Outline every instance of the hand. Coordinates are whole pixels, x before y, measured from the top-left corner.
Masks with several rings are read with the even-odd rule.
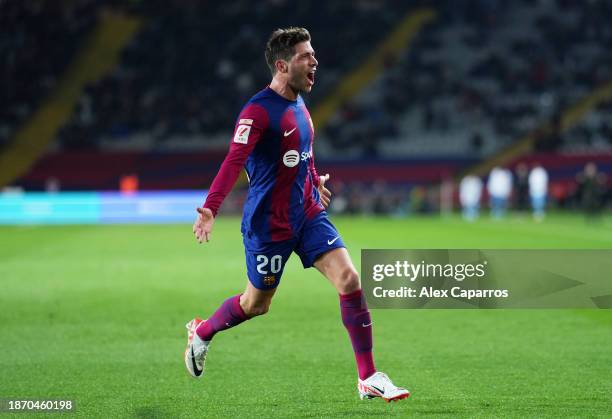
[[[320,183],[318,189],[320,196],[321,203],[322,203],[324,208],[328,208],[331,198],[331,192],[324,186],[327,181],[328,181],[330,177],[329,173],[324,176],[320,176]]]
[[[214,222],[214,218],[213,214],[211,210],[207,208],[203,208],[199,207],[197,210],[198,214],[196,219],[193,225],[193,232],[195,235],[196,240],[200,243],[202,243],[204,239],[208,242],[210,238],[210,236]]]

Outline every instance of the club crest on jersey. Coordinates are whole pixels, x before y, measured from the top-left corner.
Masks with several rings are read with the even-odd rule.
[[[233,141],[237,143],[246,144],[248,143],[248,138],[250,133],[251,127],[250,125],[238,125],[238,126],[235,133]]]
[[[296,166],[300,161],[300,154],[295,150],[288,150],[283,156],[283,161],[284,165],[291,168]]]
[[[274,275],[269,275],[271,276],[264,276],[263,281],[264,285],[267,286],[273,286],[276,281],[276,279]]]

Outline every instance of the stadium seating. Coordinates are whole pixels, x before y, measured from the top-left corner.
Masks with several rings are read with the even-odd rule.
[[[98,8],[98,2],[94,0],[75,0],[70,2],[56,1],[0,1],[0,25],[2,29],[2,41],[0,45],[0,54],[2,58],[0,71],[0,147],[8,142],[15,131],[32,113],[45,96],[51,92],[55,85],[58,77],[64,70],[77,50],[83,37],[96,21]]]
[[[359,153],[386,156],[411,155],[464,155],[487,156],[534,130],[547,121],[554,121],[567,106],[578,101],[609,79],[612,72],[612,49],[605,47],[612,44],[612,7],[609,2],[553,1],[531,1],[503,2],[481,1],[458,2],[450,0],[436,3],[438,18],[435,24],[427,26],[403,57],[389,65],[386,71],[357,98],[339,111],[326,131],[326,140],[338,149],[357,148]],[[561,148],[571,150],[597,145],[598,149],[612,150],[611,115],[609,103],[588,117],[587,121],[565,135],[542,139],[538,147],[548,150]]]
[[[141,3],[139,12],[147,17],[148,23],[124,52],[120,67],[109,76],[87,89],[69,125],[62,130],[58,140],[64,148],[98,147],[104,149],[157,149],[168,150],[202,148],[211,143],[220,135],[225,142],[239,109],[249,97],[268,83],[270,75],[263,56],[264,47],[268,36],[274,29],[291,25],[308,27],[312,33],[317,55],[325,69],[317,74],[317,87],[308,101],[313,103],[326,94],[343,73],[363,60],[372,48],[405,13],[410,5],[401,1],[352,3],[340,0],[321,2],[302,2],[278,1],[258,2],[255,7],[251,1],[242,0],[223,3],[192,1],[175,2],[171,8],[147,2]]]

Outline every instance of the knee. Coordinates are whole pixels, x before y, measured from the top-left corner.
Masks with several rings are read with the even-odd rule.
[[[360,279],[358,274],[356,270],[352,267],[347,267],[341,270],[340,274],[336,282],[337,286],[337,291],[341,294],[347,294],[355,291],[360,288]]]
[[[246,302],[241,302],[241,306],[246,316],[250,318],[266,314],[269,310],[270,305],[272,301],[257,301],[259,302],[251,301],[244,301]]]

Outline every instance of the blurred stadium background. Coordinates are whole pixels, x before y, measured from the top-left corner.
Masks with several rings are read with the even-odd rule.
[[[269,35],[276,27],[304,26],[310,29],[320,65],[312,95],[305,97],[315,123],[315,160],[321,174],[330,172],[334,198],[331,212],[358,267],[363,248],[538,248],[611,249],[612,107],[612,2],[592,0],[286,1],[0,0],[0,190],[0,397],[74,399],[81,417],[361,417],[410,415],[468,417],[597,417],[609,415],[612,390],[610,357],[612,316],[611,310],[375,310],[377,365],[414,393],[405,404],[357,403],[351,348],[338,317],[337,296],[325,282],[291,258],[269,315],[216,337],[205,380],[194,382],[183,370],[184,323],[195,314],[205,315],[245,285],[239,214],[247,185],[243,178],[222,207],[209,248],[195,246],[190,225],[225,154],[236,117],[244,101],[270,81],[262,50]],[[481,219],[468,224],[459,215],[459,183],[466,174],[476,175],[485,184],[494,166],[513,172],[512,212],[503,220],[489,219],[487,192],[481,194]],[[548,209],[555,212],[537,224],[530,219],[523,164],[529,169],[540,163],[549,175]]]
[[[585,206],[585,187],[591,205],[602,211],[608,204],[612,182],[612,77],[612,3],[604,1],[552,0],[486,1],[359,1],[297,2],[274,0],[261,2],[237,1],[223,3],[189,0],[171,2],[76,0],[54,1],[6,1],[0,1],[2,67],[0,125],[0,185],[5,191],[0,200],[0,222],[181,221],[192,217],[179,208],[200,203],[226,151],[235,118],[244,102],[270,80],[262,51],[272,29],[296,24],[310,29],[320,64],[314,92],[306,98],[316,127],[315,156],[320,172],[332,174],[335,213],[395,214],[434,213],[458,208],[458,182],[464,174],[473,173],[485,180],[492,167],[499,166],[514,170],[523,162],[530,167],[539,162],[549,173],[549,207],[576,211]],[[239,214],[247,185],[243,178],[222,211]],[[120,191],[124,194],[23,195],[19,192]],[[597,169],[589,183],[581,174],[590,161]],[[162,195],[128,195],[136,191],[167,191]],[[511,205],[518,206],[520,201],[517,178]],[[201,195],[169,193],[192,190]]]

